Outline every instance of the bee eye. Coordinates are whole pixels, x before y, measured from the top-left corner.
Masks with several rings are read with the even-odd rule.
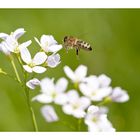
[[[65,36],[64,38],[64,42],[67,40],[68,36]]]

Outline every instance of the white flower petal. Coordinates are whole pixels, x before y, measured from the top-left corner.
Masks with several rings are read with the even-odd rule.
[[[19,45],[19,49],[21,52],[21,49],[23,49],[29,46],[32,42],[30,39],[29,41],[27,41]]]
[[[83,65],[82,65],[78,66],[79,67],[75,70],[75,74],[78,79],[79,80],[83,80],[83,77],[84,79],[87,73],[87,67]]]
[[[75,81],[76,77],[75,79],[75,74],[74,73],[71,69],[70,67],[66,66],[64,66],[64,71],[67,76],[68,77],[73,81]]]
[[[31,63],[32,59],[31,60],[31,55],[28,49],[26,48],[24,48],[20,50],[21,57],[24,62],[28,64]]]
[[[62,49],[62,45],[52,45],[48,47],[48,51],[51,52],[55,53]]]
[[[24,28],[20,28],[18,29],[15,31],[14,31],[13,35],[15,39],[17,39],[21,37],[26,31],[25,32]]]
[[[74,117],[79,118],[84,118],[86,114],[84,110],[80,109],[75,110],[73,113],[72,113]]]
[[[26,86],[30,88],[31,89],[36,89],[34,88],[38,85],[40,85],[40,81],[36,78],[34,78],[30,80],[26,83]]]
[[[93,114],[98,112],[99,111],[99,107],[94,105],[92,105],[88,107],[87,113],[89,114]]]
[[[17,47],[18,49],[18,45],[19,45],[17,41],[17,39],[16,41],[14,37],[10,35],[10,36],[7,37],[5,41],[7,43],[7,47],[9,51],[14,52]]]
[[[99,113],[102,114],[107,114],[109,110],[108,109],[107,107],[103,106],[102,105],[99,109]]]
[[[100,88],[100,84],[98,79],[97,76],[93,75],[90,76],[85,78],[84,81],[84,82],[88,84],[86,85],[93,91],[94,90],[98,90],[96,89]]]
[[[87,115],[85,118],[85,124],[89,125],[88,126],[88,130],[91,132],[114,132],[115,130],[112,126],[112,125],[108,119],[107,120],[107,115],[105,114],[100,114],[102,115],[98,114],[97,116],[93,114],[94,115],[89,114],[91,115]]]
[[[46,60],[47,58],[47,54],[46,56],[45,52],[40,52],[36,53],[36,54],[33,59],[33,63],[37,65],[43,64]]]
[[[80,91],[84,94],[82,95],[88,96],[86,97],[90,96],[90,95],[92,91],[93,90],[86,85],[88,84],[81,83],[79,86]]]
[[[73,111],[73,109],[71,105],[67,104],[68,105],[64,105],[62,108],[63,112],[66,114],[71,115]]]
[[[40,94],[32,98],[32,101],[37,101],[41,103],[50,103],[54,100],[53,99],[52,97],[47,95],[43,93],[41,94]]]
[[[119,103],[125,102],[129,100],[129,95],[128,97],[127,91],[123,90],[119,87],[115,87],[117,88],[114,88],[112,94],[111,95],[111,99],[115,102],[121,102]]]
[[[91,95],[91,100],[96,101],[102,101],[103,99],[104,98],[111,94],[112,90],[112,88],[110,87],[105,87],[107,88],[103,88],[99,89],[96,91]]]
[[[58,54],[54,54],[50,56],[49,56],[47,60],[47,65],[52,68],[56,67],[60,62],[60,55]]]
[[[63,93],[64,94],[59,94],[55,97],[54,102],[57,104],[62,105],[66,104],[66,103],[68,100],[67,95]]]
[[[23,65],[24,70],[25,70],[30,73],[32,73],[32,68],[27,65]]]
[[[6,39],[9,35],[5,33],[0,33],[0,38],[6,40]]]
[[[111,81],[111,79],[107,76],[104,74],[100,75],[98,78],[100,83],[100,87],[106,87],[110,85]]]
[[[53,107],[48,105],[46,105],[42,107],[41,110],[42,114],[47,122],[54,122],[59,120],[59,119]]]
[[[112,126],[112,125],[108,119],[107,120],[107,115],[105,114],[106,115],[102,115],[101,114],[100,119],[97,125],[99,130],[99,131],[106,132],[114,132],[115,130]]]
[[[75,90],[71,90],[67,92],[67,95],[69,100],[67,100],[71,103],[73,103],[77,102],[78,98],[79,100],[79,95],[77,91]]]
[[[56,44],[57,44],[57,42],[52,35],[42,35],[40,40],[41,44],[41,45],[45,47],[46,45],[49,46]]]
[[[32,68],[35,73],[44,73],[46,70],[47,69],[41,66],[36,66]]]
[[[90,102],[89,98],[82,96],[84,97],[80,97],[81,108],[84,109],[85,109],[89,106],[91,102]]]
[[[4,41],[3,40],[0,44],[0,51],[1,51],[6,55],[10,55],[10,52],[7,47],[7,43]]]
[[[57,92],[64,92],[66,90],[68,83],[67,79],[65,78],[60,78],[56,83],[55,88]]]
[[[53,79],[45,78],[43,80],[42,78],[40,85],[41,86],[41,90],[44,94],[45,93],[49,95],[53,92],[54,92],[55,89],[54,84],[54,83]]]

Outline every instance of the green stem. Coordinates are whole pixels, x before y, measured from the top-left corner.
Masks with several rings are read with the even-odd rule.
[[[112,101],[110,97],[106,97],[103,101],[98,104],[97,105],[97,106],[101,106],[109,103]]]
[[[78,131],[82,130],[81,129],[82,118],[81,120],[81,118],[79,119],[78,120]]]
[[[30,95],[29,90],[26,85],[27,79],[27,74],[25,70],[24,73],[24,81],[25,87],[25,91],[27,102],[28,107],[31,115],[33,126],[35,131],[38,132],[38,128],[35,116],[33,109],[31,105],[30,99]]]
[[[17,53],[16,57],[19,64],[21,68],[22,72],[24,72],[23,65],[22,61],[19,55]]]
[[[10,57],[11,63],[12,65],[17,78],[18,82],[21,83],[21,81],[16,67],[14,61],[12,57]]]
[[[23,70],[22,63],[21,59],[17,56],[18,60],[19,63],[24,73],[24,88],[26,97],[27,103],[29,110],[29,111],[31,115],[33,126],[35,131],[37,132],[38,130],[38,126],[37,125],[35,116],[32,106],[31,105],[30,98],[29,94],[30,96],[29,90],[26,86],[27,79],[27,75],[26,71]],[[17,69],[15,65],[14,60],[12,57],[10,57],[11,63],[15,72],[17,79],[18,82],[21,83],[22,83],[19,76]]]
[[[30,102],[29,89],[25,88],[25,92],[27,100],[27,104],[31,115],[33,126],[35,131],[38,132],[38,128],[35,116],[33,109]]]

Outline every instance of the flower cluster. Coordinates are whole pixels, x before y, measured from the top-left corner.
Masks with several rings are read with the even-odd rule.
[[[21,62],[23,67],[26,72],[31,73],[33,72],[38,73],[42,73],[46,71],[47,67],[53,68],[57,66],[60,62],[60,56],[57,52],[61,49],[62,49],[62,45],[58,45],[57,41],[56,41],[52,35],[42,35],[39,41],[35,36],[35,41],[37,42],[40,47],[40,51],[36,53],[34,57],[32,59],[30,52],[28,48],[28,46],[30,46],[32,42],[31,40],[21,43],[18,42],[18,40],[26,31],[22,28],[20,28],[13,32],[9,35],[5,33],[0,33],[0,37],[2,40],[0,44],[0,51],[9,56],[10,56],[14,53],[15,55],[16,53],[20,60],[21,57]]]
[[[88,127],[88,131],[92,132],[101,131],[115,131],[110,121],[108,120],[107,116],[108,108],[104,106],[108,103],[113,102],[125,102],[129,100],[129,96],[128,96],[127,92],[119,87],[112,88],[110,84],[111,84],[111,79],[107,76],[104,74],[97,76],[93,75],[87,76],[87,67],[83,65],[80,65],[75,71],[71,70],[71,68],[67,66],[64,67],[64,71],[66,75],[71,81],[73,85],[73,89],[67,90],[68,84],[68,80],[64,77],[59,79],[55,84],[54,79],[46,78],[41,80],[40,83],[40,94],[34,97],[32,101],[39,101],[37,102],[48,104],[43,107],[42,107],[41,111],[43,115],[48,122],[58,121],[60,119],[59,118],[55,112],[55,109],[49,105],[53,103],[56,104],[61,105],[63,112],[68,115],[72,115],[74,117],[78,119],[83,119],[85,123]],[[34,86],[34,80],[30,81]]]
[[[40,48],[38,52],[32,57],[30,52],[28,48],[32,43],[32,41],[30,40],[20,43],[19,42],[19,38],[24,35],[26,31],[22,28],[20,28],[10,33],[10,35],[5,33],[0,33],[0,40],[1,38],[0,47],[0,52],[4,53],[8,58],[10,61],[12,66],[15,73],[15,75],[12,75],[6,72],[2,69],[0,67],[0,74],[2,74],[11,78],[20,84],[20,85],[24,90],[28,107],[30,112],[32,116],[32,120],[33,126],[35,131],[38,131],[38,129],[36,121],[34,112],[30,102],[31,102],[30,97],[30,89],[34,89],[38,85],[42,85],[42,81],[41,83],[37,78],[35,78],[34,79],[35,74],[39,74],[43,73],[49,68],[54,68],[58,65],[60,64],[60,56],[57,52],[62,49],[62,45],[59,45],[52,35],[42,35],[39,41],[36,37],[34,38],[37,43],[35,43],[41,47],[38,48]],[[51,110],[51,112],[55,118],[56,119],[57,118],[54,111],[52,107],[48,107],[42,108],[42,112],[46,112],[46,110]],[[18,69],[16,65],[15,60],[16,60],[21,67],[21,69]],[[19,70],[21,70],[22,68],[22,75],[19,75]],[[55,102],[59,102],[59,99],[58,100],[56,96]],[[41,91],[45,93],[45,90],[41,89],[43,90]],[[51,115],[48,115],[48,120],[50,116]],[[50,97],[50,100],[54,99],[52,98]],[[58,98],[61,98],[61,97],[58,96]],[[46,97],[44,100],[47,99]]]

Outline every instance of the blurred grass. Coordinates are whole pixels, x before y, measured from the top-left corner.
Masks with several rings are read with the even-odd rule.
[[[110,107],[109,117],[117,131],[140,131],[140,112],[139,108],[140,104],[140,34],[140,9],[30,9],[0,9],[0,32],[4,32],[9,33],[22,26],[27,32],[20,40],[21,42],[27,40],[32,39],[33,43],[30,48],[34,53],[39,49],[33,38],[35,36],[39,38],[42,34],[52,34],[60,44],[62,42],[64,35],[73,35],[82,39],[90,43],[93,47],[93,51],[91,52],[80,51],[79,59],[78,60],[73,49],[68,53],[64,50],[60,51],[62,63],[56,69],[49,69],[46,73],[38,77],[40,78],[46,76],[60,78],[58,77],[64,76],[63,69],[63,65],[68,65],[74,69],[80,64],[84,64],[88,66],[88,74],[96,74],[98,75],[104,73],[112,78],[112,86],[120,86],[128,91],[130,98],[129,102],[122,104],[118,104],[114,103],[108,106]],[[22,89],[10,79],[1,75],[0,76],[0,131],[32,131],[32,127],[30,117],[27,108]],[[76,126],[77,120],[69,116],[65,116],[59,107],[57,107],[57,112],[61,118],[60,122],[50,124],[46,123],[41,115],[39,110],[42,105],[36,102],[32,103],[35,110],[35,112],[40,131],[75,131],[61,123],[64,121],[68,121],[72,125]],[[8,61],[3,54],[0,54],[0,67],[12,74],[13,71]],[[35,96],[38,92],[34,93],[32,91],[31,96]],[[82,130],[84,131],[86,127],[82,126]]]

